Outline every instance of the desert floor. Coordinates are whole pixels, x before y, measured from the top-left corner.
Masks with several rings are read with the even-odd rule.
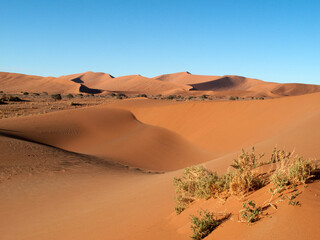
[[[308,185],[300,185],[294,190],[298,195],[299,206],[293,206],[278,197],[272,198],[272,207],[266,209],[264,217],[251,225],[239,221],[239,212],[244,201],[253,198],[259,205],[270,199],[269,185],[245,196],[233,196],[225,200],[217,198],[196,201],[178,216],[175,212],[175,190],[173,184],[174,177],[181,176],[184,167],[201,164],[218,173],[224,173],[243,148],[248,150],[254,145],[257,153],[265,153],[265,159],[269,158],[274,147],[295,152],[306,159],[311,158],[316,164],[320,157],[320,92],[303,95],[261,100],[255,99],[240,99],[236,101],[225,99],[167,99],[129,98],[82,96],[56,101],[44,95],[17,95],[24,101],[0,105],[0,240],[87,239],[188,239],[191,233],[189,216],[204,208],[219,214],[231,214],[229,218],[210,234],[206,239],[297,239],[318,239],[320,232],[320,183],[316,176]],[[266,165],[261,171],[269,172],[273,166]],[[291,195],[293,190],[287,190],[284,194]]]

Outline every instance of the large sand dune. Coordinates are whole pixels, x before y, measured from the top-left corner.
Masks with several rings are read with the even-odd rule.
[[[224,172],[242,147],[250,147],[254,144],[258,152],[270,153],[275,145],[286,150],[294,150],[305,157],[320,158],[319,140],[320,136],[320,92],[305,95],[258,101],[205,101],[179,102],[143,99],[131,99],[111,102],[99,106],[62,111],[41,115],[0,120],[1,181],[0,186],[0,207],[1,211],[0,226],[1,239],[170,239],[186,239],[190,234],[190,214],[196,214],[198,209],[207,208],[236,212],[241,203],[236,199],[231,199],[223,205],[216,199],[197,202],[179,216],[174,213],[174,190],[171,179],[180,175],[183,167],[199,163],[203,163],[213,170]],[[270,210],[271,218],[262,220],[252,226],[230,220],[214,231],[207,239],[315,239],[319,234],[318,224],[320,220],[319,195],[319,182],[315,182],[306,189],[302,188],[298,199],[302,202],[302,207],[294,207],[282,204],[277,211]],[[83,75],[74,75],[71,84],[82,81],[92,88],[100,88]],[[268,195],[268,186],[250,196],[258,202],[263,202]],[[244,82],[241,77],[238,84],[245,84],[237,90],[246,91],[257,86],[254,80]],[[116,79],[101,73],[101,84]],[[289,88],[280,91],[296,93],[294,89],[301,85],[285,85]],[[166,75],[167,80],[163,79],[151,80],[173,83]],[[314,91],[313,87],[308,87],[302,91]],[[159,175],[153,171],[166,171]]]
[[[301,95],[320,91],[320,85],[298,84],[284,84],[265,82],[261,80],[229,75],[221,76],[194,75],[188,72],[161,75],[153,78],[149,78],[138,75],[131,75],[118,77],[114,77],[106,73],[94,72],[88,72],[57,77],[43,77],[12,73],[0,72],[0,82],[1,90],[7,92],[37,92],[60,93],[91,93],[96,94],[112,92],[124,92],[130,94],[157,94],[168,95],[172,94],[183,95],[197,95],[208,94],[214,96],[224,97],[235,96],[248,98],[251,97],[265,97],[272,98],[286,96]]]

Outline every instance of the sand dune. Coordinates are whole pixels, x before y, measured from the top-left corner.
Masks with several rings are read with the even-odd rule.
[[[0,122],[0,133],[10,136],[17,137],[71,151],[101,157],[107,160],[145,169],[158,171],[179,169],[187,165],[199,163],[212,158],[212,154],[207,153],[195,147],[178,135],[168,130],[144,124],[136,120],[134,116],[128,111],[106,108],[93,107],[85,109],[81,109],[58,112],[35,117],[35,116],[16,119],[15,121],[9,120],[4,120]]]
[[[239,150],[242,146],[246,147],[287,131],[297,124],[301,124],[309,119],[310,115],[318,113],[320,106],[316,103],[320,101],[320,93],[315,93],[296,97],[292,97],[259,101],[237,101],[215,102],[170,102],[170,104],[165,101],[160,102],[154,100],[155,104],[151,104],[152,100],[146,100],[140,99],[123,101],[115,106],[131,110],[140,121],[147,123],[169,129],[177,133],[201,148],[223,154],[234,151]],[[297,141],[296,147],[300,146]]]
[[[261,80],[229,75],[223,76],[216,76],[196,75],[186,72],[167,74],[151,78],[144,77],[140,75],[133,75],[118,77],[114,77],[110,74],[99,72],[88,72],[57,77],[43,77],[19,74],[12,73],[0,72],[0,78],[1,90],[12,93],[21,91],[36,92],[63,93],[87,93],[96,94],[114,92],[124,92],[128,94],[137,94],[141,93],[157,95],[157,94],[168,95],[194,95],[199,96],[205,94],[221,97],[235,96],[248,98],[253,97],[261,97],[276,98],[286,96],[301,95],[320,91],[320,85],[296,84],[284,84],[265,82]]]
[[[220,76],[213,76],[199,75],[195,75],[188,72],[178,72],[180,73],[166,74],[162,75],[152,78],[154,79],[163,81],[168,82],[183,84],[189,85],[198,83],[212,81],[220,78]]]
[[[319,139],[320,135],[320,92],[304,95],[257,101],[197,101],[183,102],[143,99],[131,99],[115,101],[98,106],[56,112],[41,115],[0,120],[0,172],[0,209],[2,214],[0,220],[0,239],[81,239],[187,239],[190,235],[190,214],[196,214],[199,209],[233,212],[235,217],[242,205],[238,198],[231,198],[223,204],[219,198],[196,202],[179,216],[174,213],[174,189],[172,183],[173,177],[181,175],[181,169],[192,164],[202,163],[214,171],[224,172],[242,147],[248,148],[254,145],[257,151],[269,154],[274,146],[288,150],[294,150],[305,157],[320,159]],[[251,226],[231,219],[215,230],[207,239],[288,239],[299,240],[315,239],[319,234],[320,208],[319,203],[320,189],[317,181],[306,188],[300,187],[298,200],[302,203],[301,207],[290,206],[286,203],[280,204],[278,210],[268,209],[271,218],[265,218]],[[217,85],[212,78],[196,84],[212,86],[222,91],[257,92],[261,91],[278,96],[288,94],[295,95],[318,90],[316,86],[266,84],[260,81],[228,76],[227,83],[221,82]],[[81,84],[92,89],[98,89],[107,82],[116,87],[116,79],[102,73],[88,73],[61,77],[60,82],[66,80],[77,87]],[[267,186],[249,196],[260,204],[271,196]],[[144,77],[139,76],[119,77],[123,85],[134,86]],[[141,81],[177,84],[168,75],[159,79],[145,79]],[[139,170],[169,171],[157,174]],[[18,82],[26,78],[14,76]],[[32,80],[42,82],[42,78]]]

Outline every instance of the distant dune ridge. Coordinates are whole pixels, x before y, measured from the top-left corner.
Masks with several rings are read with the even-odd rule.
[[[7,92],[19,92],[23,91],[34,92],[63,93],[82,93],[105,94],[111,92],[121,92],[135,94],[143,93],[148,94],[158,94],[167,95],[171,94],[190,95],[199,95],[206,94],[215,96],[263,97],[274,98],[286,96],[301,95],[320,91],[320,85],[302,84],[294,83],[284,84],[269,82],[265,82],[261,80],[232,75],[218,76],[194,75],[188,72],[183,72],[170,74],[166,74],[151,78],[144,77],[140,75],[132,75],[115,77],[105,72],[88,72],[57,77],[44,77],[14,73],[0,72],[0,82],[1,90]]]

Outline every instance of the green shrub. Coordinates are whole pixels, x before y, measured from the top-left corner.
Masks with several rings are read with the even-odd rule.
[[[191,215],[191,224],[192,222],[191,228],[194,234],[190,237],[194,240],[200,240],[206,237],[207,236],[216,228],[221,224],[221,221],[216,220],[213,213],[208,212],[206,210],[198,212],[200,213],[198,217]]]
[[[55,100],[61,100],[62,99],[61,94],[52,94],[51,97],[52,98]]]
[[[249,223],[251,223],[257,221],[262,213],[262,209],[261,207],[257,207],[254,201],[252,200],[246,201],[248,202],[243,203],[243,208],[240,212],[240,218]]]

